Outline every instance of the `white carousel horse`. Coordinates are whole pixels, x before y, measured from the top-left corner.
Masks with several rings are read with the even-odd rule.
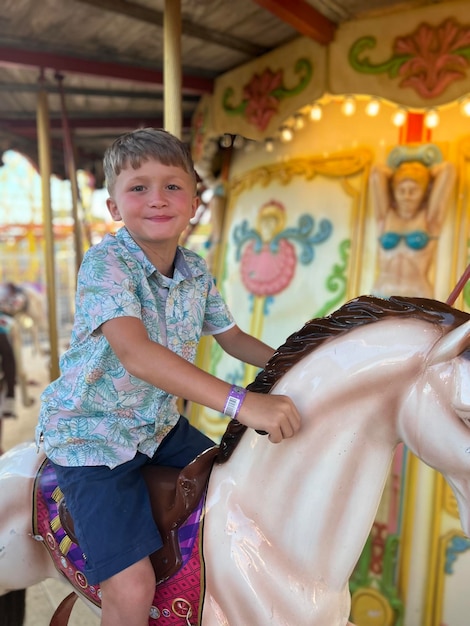
[[[25,407],[33,405],[34,400],[28,392],[28,385],[27,368],[24,361],[23,352],[25,333],[31,337],[33,347],[37,354],[42,354],[41,338],[48,337],[48,329],[47,306],[45,294],[41,286],[30,283],[20,283],[16,284],[9,282],[0,284],[0,315],[4,314],[10,317],[12,321],[9,336],[14,352],[16,364],[16,376],[22,402]]]
[[[41,340],[48,339],[48,325],[47,302],[45,290],[41,285],[29,282],[14,283],[10,282],[0,283],[0,310],[16,319],[22,332],[30,336],[35,350],[39,355],[43,352],[41,345]]]
[[[456,494],[463,532],[470,533],[470,315],[434,300],[358,297],[328,317],[309,322],[280,348],[249,389],[265,393],[287,394],[294,399],[304,419],[298,435],[275,446],[265,437],[243,427],[232,421],[220,445],[219,455],[210,475],[201,528],[204,575],[204,590],[179,622],[162,620],[157,601],[148,624],[201,624],[205,626],[239,626],[243,624],[283,626],[346,626],[351,612],[348,582],[371,530],[396,445],[403,441],[422,461],[441,472]],[[26,443],[0,457],[0,594],[30,586],[46,578],[66,575],[66,564],[53,565],[49,553],[56,543],[50,525],[45,541],[38,541],[31,526],[33,481],[42,458]],[[82,595],[86,593],[86,579],[81,575]],[[7,613],[0,605],[0,615]]]

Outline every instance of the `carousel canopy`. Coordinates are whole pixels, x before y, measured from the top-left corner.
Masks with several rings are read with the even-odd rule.
[[[39,88],[47,91],[51,133],[53,172],[60,176],[65,176],[63,152],[64,128],[69,128],[73,140],[77,169],[95,170],[99,181],[102,151],[117,134],[143,126],[163,127],[164,89],[164,38],[165,0],[41,0],[8,0],[2,4],[0,23],[0,151],[15,149],[37,163],[37,140],[36,117]],[[303,35],[321,46],[328,46],[334,39],[337,28],[346,22],[437,2],[420,0],[405,3],[400,0],[298,0],[287,2],[279,0],[181,0],[182,137],[189,142],[192,118],[202,97],[214,93],[215,79]]]

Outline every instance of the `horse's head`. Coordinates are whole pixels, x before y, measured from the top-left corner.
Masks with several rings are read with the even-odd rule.
[[[408,416],[403,422],[404,440],[413,452],[429,465],[442,473],[453,490],[458,502],[462,527],[465,533],[470,536],[470,320],[454,328],[437,340],[427,355],[422,374],[411,394],[407,412]]]

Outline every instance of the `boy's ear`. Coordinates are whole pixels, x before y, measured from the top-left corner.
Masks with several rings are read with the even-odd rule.
[[[114,221],[122,221],[122,219],[116,204],[112,198],[108,197],[106,201],[106,204],[109,212],[111,216]]]
[[[193,197],[192,204],[192,212],[191,219],[195,216],[197,209],[200,203],[199,195],[198,197],[197,195]]]

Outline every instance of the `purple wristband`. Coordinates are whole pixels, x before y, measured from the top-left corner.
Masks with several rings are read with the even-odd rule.
[[[246,389],[242,387],[236,385],[232,385],[231,389],[227,397],[224,408],[223,413],[225,415],[232,419],[236,419],[247,393]]]

